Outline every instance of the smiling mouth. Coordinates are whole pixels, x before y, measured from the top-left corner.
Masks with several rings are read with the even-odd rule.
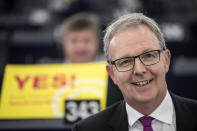
[[[132,83],[133,84],[137,86],[144,86],[150,83],[152,80],[147,80],[143,81]]]

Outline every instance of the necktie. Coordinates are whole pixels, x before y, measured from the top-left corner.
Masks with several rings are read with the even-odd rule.
[[[144,128],[143,131],[153,131],[152,126],[151,128],[151,123],[154,118],[148,116],[143,116],[145,117],[141,117],[139,120],[142,124]]]

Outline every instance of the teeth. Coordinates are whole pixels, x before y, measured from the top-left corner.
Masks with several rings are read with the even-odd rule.
[[[135,84],[139,86],[143,86],[149,83],[151,81],[146,80],[148,81],[143,81],[135,83]]]

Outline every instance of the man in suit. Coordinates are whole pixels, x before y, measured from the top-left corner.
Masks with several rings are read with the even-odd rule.
[[[166,73],[168,72],[170,64],[170,59],[171,55],[169,49],[167,49],[162,33],[154,20],[145,16],[140,13],[133,13],[121,17],[114,22],[107,28],[104,39],[104,49],[108,62],[106,69],[113,81],[120,89],[123,95],[124,100],[114,104],[103,111],[86,119],[81,121],[74,126],[73,130],[76,131],[154,131],[197,131],[197,101],[191,100],[177,96],[167,90]]]

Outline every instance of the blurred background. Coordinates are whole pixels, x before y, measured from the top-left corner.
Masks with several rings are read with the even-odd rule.
[[[168,87],[174,92],[179,95],[195,99],[197,100],[196,92],[197,92],[197,17],[197,0],[0,0],[0,61],[1,83],[3,76],[5,64],[36,64],[55,63],[62,59],[63,59],[62,50],[59,48],[61,43],[60,36],[61,24],[64,19],[76,13],[83,12],[88,12],[95,13],[100,19],[102,31],[104,31],[107,25],[115,18],[127,13],[136,12],[141,12],[154,19],[158,22],[166,39],[167,47],[171,50],[172,56],[170,71],[167,76]],[[101,36],[99,53],[103,54],[102,48],[103,48],[102,38],[103,34]]]
[[[159,24],[165,36],[168,48],[171,50],[172,58],[171,70],[168,74],[168,83],[170,88],[178,94],[197,99],[196,90],[197,86],[196,82],[197,74],[197,36],[197,0],[187,0],[189,1],[181,0],[0,0],[0,60],[1,82],[5,64],[29,64],[52,63],[58,62],[59,60],[63,58],[61,49],[59,48],[61,43],[60,38],[60,25],[64,19],[76,13],[83,12],[89,12],[94,13],[99,17],[102,30],[103,31],[112,19],[120,16],[123,14],[133,12],[141,12],[155,19]],[[103,45],[102,40],[102,34],[101,36],[99,53],[103,54],[102,49]]]

